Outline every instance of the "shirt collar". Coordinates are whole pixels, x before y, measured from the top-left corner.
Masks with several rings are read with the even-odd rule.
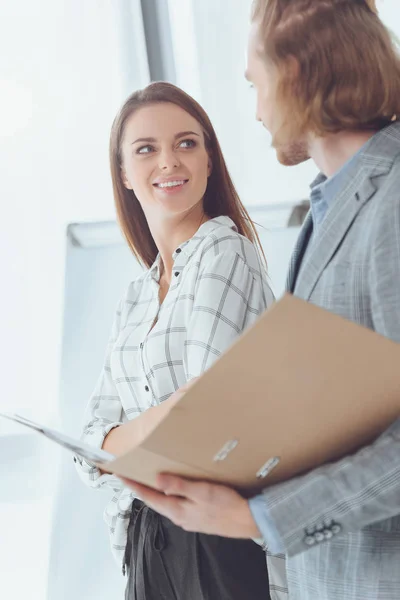
[[[310,204],[314,228],[318,227],[331,207],[339,192],[344,189],[349,181],[353,179],[355,172],[359,167],[362,156],[371,140],[368,140],[335,174],[328,178],[323,173],[319,173],[315,180],[311,184]]]
[[[184,242],[176,248],[172,256],[174,263],[174,269],[182,270],[193,254],[200,243],[209,235],[222,227],[227,227],[237,232],[237,228],[232,219],[226,216],[220,216],[211,219],[202,224],[192,238]],[[161,256],[158,254],[153,264],[150,268],[148,272],[152,279],[159,282],[161,273]]]

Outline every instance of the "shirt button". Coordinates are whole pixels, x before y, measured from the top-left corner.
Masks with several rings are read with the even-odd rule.
[[[342,529],[340,525],[338,524],[334,524],[331,528],[331,532],[335,535],[341,532]]]
[[[147,384],[145,387],[145,391],[148,392],[149,391],[149,387]]]
[[[179,276],[179,272],[178,271],[173,274],[177,277]]]
[[[325,539],[324,536],[325,535],[321,532],[318,532],[314,535],[316,542],[320,543],[321,542]]]
[[[327,539],[331,539],[333,536],[333,534],[331,530],[329,529],[325,529],[323,532],[324,538]]]
[[[181,248],[177,248],[176,251],[176,253],[180,253],[181,252]]]
[[[73,458],[74,463],[78,462],[77,461],[76,457],[73,457]]]
[[[143,343],[144,342],[140,343],[140,349],[144,348],[143,347]]]
[[[306,545],[311,546],[313,546],[316,542],[314,536],[307,536],[304,541]]]

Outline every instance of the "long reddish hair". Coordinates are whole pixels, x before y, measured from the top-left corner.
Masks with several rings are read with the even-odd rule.
[[[115,204],[119,223],[132,252],[141,263],[149,268],[157,257],[158,250],[149,228],[145,215],[134,192],[124,186],[121,170],[122,166],[121,146],[127,121],[131,115],[144,106],[161,103],[172,103],[183,109],[199,123],[204,133],[205,146],[212,163],[212,170],[203,200],[204,213],[210,218],[226,215],[230,217],[238,229],[239,233],[254,243],[266,263],[265,258],[255,226],[238,195],[228,171],[216,134],[209,118],[204,110],[192,97],[176,86],[165,82],[156,82],[130,95],[123,105],[113,122],[110,139],[110,163]]]

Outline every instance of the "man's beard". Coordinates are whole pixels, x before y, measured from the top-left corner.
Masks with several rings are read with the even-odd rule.
[[[305,142],[294,142],[283,145],[281,145],[275,148],[277,156],[278,161],[285,166],[294,166],[302,163],[306,161],[310,158],[307,145]]]

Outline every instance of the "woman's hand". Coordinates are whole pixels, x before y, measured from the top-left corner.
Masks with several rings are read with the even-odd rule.
[[[120,426],[113,429],[109,432],[104,441],[102,449],[116,456],[120,456],[142,442],[167,415],[175,404],[184,396],[195,380],[192,380],[183,386],[173,394],[166,400],[157,406],[151,407],[137,417]]]

